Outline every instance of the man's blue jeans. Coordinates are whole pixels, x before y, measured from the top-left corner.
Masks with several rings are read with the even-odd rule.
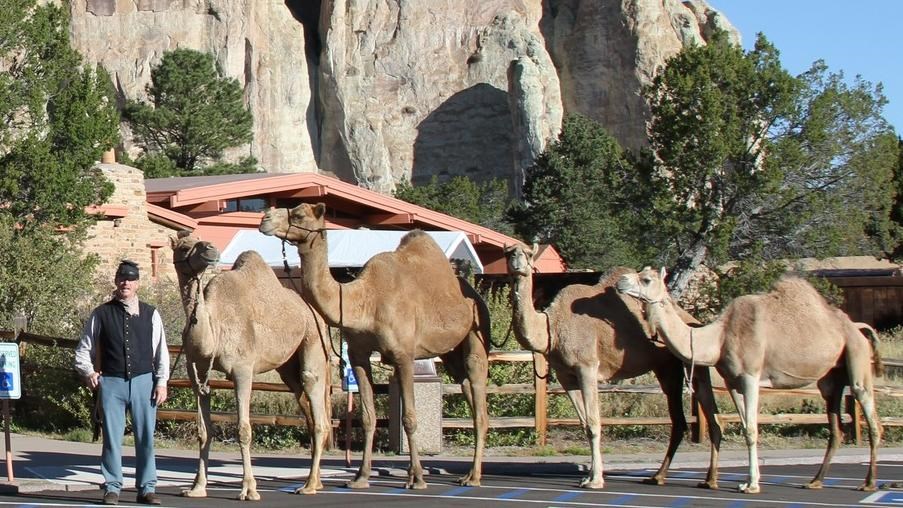
[[[104,489],[109,492],[120,492],[123,484],[122,465],[122,444],[124,435],[127,409],[131,413],[135,445],[136,475],[136,486],[140,495],[155,491],[156,479],[155,457],[153,441],[156,418],[156,406],[151,399],[154,387],[153,373],[148,373],[128,379],[106,376],[102,377],[100,386],[103,420],[103,440],[101,469],[105,482]]]

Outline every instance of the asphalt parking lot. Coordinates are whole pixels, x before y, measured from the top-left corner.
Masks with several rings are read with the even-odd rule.
[[[356,462],[347,468],[343,458],[329,457],[324,461],[324,490],[313,496],[296,495],[292,492],[303,483],[309,462],[306,457],[254,454],[254,467],[263,506],[273,507],[369,505],[392,508],[400,504],[423,506],[485,507],[487,503],[509,506],[579,507],[584,506],[640,507],[710,506],[731,508],[781,506],[788,507],[903,506],[903,491],[889,488],[872,493],[855,491],[866,471],[867,449],[846,447],[837,456],[823,490],[813,491],[800,488],[815,472],[823,450],[762,450],[762,493],[757,495],[738,494],[735,486],[745,478],[745,451],[723,452],[719,491],[701,490],[694,485],[705,475],[705,454],[678,452],[667,486],[647,486],[640,481],[651,474],[659,455],[606,456],[606,488],[595,492],[578,488],[590,457],[489,457],[484,464],[484,475],[481,487],[460,487],[455,480],[470,467],[467,458],[434,456],[424,458],[429,488],[415,491],[404,489],[406,457],[376,457],[370,489],[353,491],[344,486],[356,470]],[[19,436],[13,442],[16,483],[6,483],[6,493],[0,496],[0,506],[89,506],[100,501],[99,445],[41,440]],[[210,482],[207,499],[182,498],[178,493],[192,482],[197,457],[191,450],[161,450],[158,454],[158,489],[165,507],[219,507],[234,503],[240,487],[241,463],[237,453],[214,453],[210,465]],[[879,475],[881,485],[903,481],[903,449],[881,449]],[[121,496],[121,505],[134,505],[135,488],[129,484],[130,458],[125,458],[126,487]]]

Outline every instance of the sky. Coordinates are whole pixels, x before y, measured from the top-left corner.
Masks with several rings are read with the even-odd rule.
[[[815,60],[823,59],[831,72],[842,71],[848,79],[857,75],[874,84],[882,83],[888,103],[884,109],[883,116],[895,129],[898,135],[903,134],[903,0],[867,0],[860,2],[833,0],[708,0],[709,5],[725,15],[733,26],[740,32],[744,49],[750,50],[758,33],[762,31],[780,52],[781,62],[790,73],[796,75],[806,71]]]

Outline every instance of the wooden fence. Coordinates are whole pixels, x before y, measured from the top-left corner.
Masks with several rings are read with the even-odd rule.
[[[575,418],[548,418],[548,395],[565,393],[560,385],[548,383],[543,377],[548,369],[543,355],[524,351],[490,352],[489,362],[535,362],[535,374],[533,383],[495,385],[488,385],[488,393],[505,394],[534,394],[534,416],[512,417],[490,417],[489,429],[518,428],[534,428],[537,436],[537,444],[545,445],[548,428],[552,426],[577,426],[580,422]],[[0,339],[17,341],[21,343],[23,360],[28,343],[54,347],[75,348],[76,340],[37,335],[25,332],[17,333],[0,329]],[[827,424],[826,414],[795,414],[760,414],[759,424]],[[862,422],[859,405],[854,403],[851,396],[847,394],[846,411],[841,422],[850,426],[850,436],[857,444],[862,436]],[[626,393],[664,396],[657,385],[598,384],[600,393]],[[602,426],[633,425],[670,425],[669,417],[602,417]],[[300,415],[273,415],[251,414],[251,424],[290,425],[302,424]],[[704,438],[707,425],[694,399],[692,415],[687,416],[693,440],[697,442]],[[761,398],[773,396],[821,397],[816,389],[804,389],[782,390],[761,388]],[[179,421],[194,421],[197,414],[195,410],[179,409],[159,409],[157,413],[159,419]],[[472,420],[468,418],[442,418],[442,428],[457,429],[472,429]],[[253,391],[289,392],[288,387],[281,383],[253,382]],[[875,391],[883,396],[903,397],[903,389],[887,386],[878,386]],[[235,412],[213,412],[213,422],[236,422]],[[720,424],[739,423],[739,417],[735,412],[718,414]],[[233,389],[231,381],[214,379],[209,383],[212,390]],[[881,423],[886,426],[903,426],[903,417],[881,417]],[[189,379],[171,379],[168,386],[178,388],[190,388]],[[443,384],[443,394],[458,394],[462,391],[458,384]],[[885,365],[890,369],[903,369],[903,360],[884,359]],[[388,394],[387,383],[375,386],[376,394]],[[170,345],[170,355],[179,355],[182,347]],[[341,385],[335,384],[331,387],[334,393],[341,392]],[[342,421],[333,418],[333,427],[337,427]],[[716,393],[726,393],[726,389],[715,387]],[[387,419],[380,419],[377,424],[386,425]]]

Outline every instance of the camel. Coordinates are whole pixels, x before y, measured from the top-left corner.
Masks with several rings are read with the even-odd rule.
[[[300,257],[302,294],[326,320],[329,325],[339,328],[348,341],[349,359],[359,384],[365,439],[362,462],[355,478],[347,484],[351,488],[368,488],[375,426],[375,416],[370,355],[375,351],[380,353],[382,362],[394,367],[403,409],[402,423],[409,444],[410,462],[406,488],[426,489],[415,436],[417,421],[413,391],[414,360],[440,356],[447,372],[462,385],[462,391],[472,411],[475,434],[475,451],[471,471],[459,480],[462,485],[476,486],[480,484],[483,449],[488,428],[488,411],[486,403],[486,386],[488,375],[489,313],[485,304],[473,288],[455,275],[445,255],[428,234],[418,230],[406,234],[395,251],[377,254],[366,263],[355,280],[341,284],[332,277],[328,266],[325,227],[326,205],[320,204],[301,204],[290,210],[272,208],[266,212],[259,227],[262,233],[280,238],[296,245]]]
[[[511,295],[513,314],[512,329],[517,340],[525,349],[544,354],[575,408],[590,443],[592,463],[588,476],[581,481],[580,487],[593,489],[604,488],[600,441],[601,431],[597,382],[628,379],[653,371],[667,399],[672,426],[668,449],[660,468],[645,483],[663,485],[672,459],[688,427],[681,400],[684,378],[684,364],[666,349],[650,341],[640,306],[632,300],[623,300],[614,288],[614,282],[628,269],[616,268],[595,285],[573,284],[562,289],[544,312],[536,312],[533,301],[533,250],[519,244],[505,248],[509,273],[514,277]],[[721,437],[721,430],[714,415],[716,410],[708,369],[696,369],[694,379],[695,391],[707,418],[711,447],[710,466],[706,479],[698,486],[717,490],[717,463]],[[686,313],[685,320],[695,323],[695,319]]]
[[[198,420],[199,464],[192,487],[181,493],[188,497],[206,497],[207,470],[211,439],[209,378],[211,369],[220,371],[233,381],[237,403],[239,438],[243,467],[243,477],[239,500],[260,500],[250,462],[251,427],[250,422],[250,400],[254,375],[275,369],[294,395],[304,413],[311,437],[312,462],[306,484],[295,493],[312,494],[323,487],[320,478],[320,462],[330,427],[327,389],[329,384],[327,332],[325,324],[295,291],[282,287],[272,270],[255,251],[246,251],[238,256],[232,270],[216,275],[202,289],[201,274],[219,258],[219,251],[212,245],[184,231],[171,238],[173,258],[187,320],[182,336],[188,374],[198,400]]]
[[[830,435],[823,463],[807,488],[819,489],[841,438],[841,403],[843,390],[847,384],[862,407],[868,426],[870,445],[870,464],[866,478],[859,490],[872,491],[876,489],[876,460],[880,431],[873,391],[873,361],[876,375],[880,375],[882,366],[875,338],[867,339],[845,313],[829,305],[808,282],[796,277],[783,277],[769,293],[742,296],[733,300],[713,322],[700,328],[690,328],[678,318],[675,304],[667,292],[664,270],[657,272],[647,267],[639,273],[625,274],[617,283],[618,290],[644,302],[649,322],[673,352],[686,361],[705,366],[714,366],[724,379],[739,414],[748,450],[749,470],[748,481],[739,485],[739,492],[760,493],[757,451],[757,421],[760,384],[782,389],[797,388],[816,382],[827,407]]]

